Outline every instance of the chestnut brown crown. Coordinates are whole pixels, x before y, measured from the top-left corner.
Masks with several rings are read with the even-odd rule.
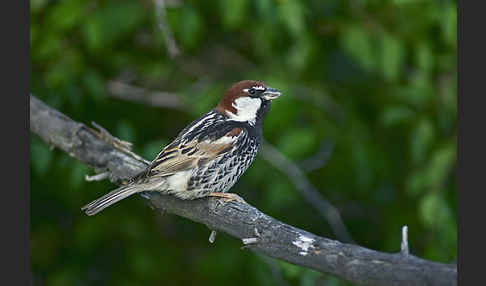
[[[277,90],[269,87],[264,83],[260,81],[250,80],[244,80],[234,84],[234,85],[227,89],[224,95],[218,104],[216,108],[220,113],[225,114],[226,110],[232,113],[237,113],[237,109],[235,107],[235,103],[237,99],[244,97],[259,98],[263,101],[268,101],[277,98],[282,94]]]

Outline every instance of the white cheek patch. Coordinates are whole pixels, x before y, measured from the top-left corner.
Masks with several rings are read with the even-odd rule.
[[[243,122],[248,121],[252,126],[255,122],[257,113],[262,103],[261,99],[257,98],[241,97],[236,99],[232,105],[236,110],[236,115],[229,111],[226,111],[231,120]]]

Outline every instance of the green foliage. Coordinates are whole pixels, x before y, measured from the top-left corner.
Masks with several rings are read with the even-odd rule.
[[[175,37],[179,44],[184,48],[189,50],[196,49],[205,32],[205,25],[203,24],[203,20],[200,15],[196,9],[189,5],[185,5],[179,9],[178,9],[169,14],[169,22],[174,29]]]
[[[341,48],[349,54],[361,66],[368,71],[373,71],[376,67],[378,62],[375,48],[373,44],[373,40],[371,36],[367,30],[358,25],[351,25],[351,26],[344,28],[340,34]]]
[[[303,159],[305,155],[312,155],[310,154],[305,154],[312,150],[316,148],[318,144],[315,132],[311,129],[303,127],[305,128],[293,129],[281,133],[281,137],[279,139],[280,142],[277,146],[280,151],[284,154],[290,158],[295,159],[299,158],[299,157]]]
[[[44,175],[48,170],[48,168],[52,161],[52,154],[49,150],[48,146],[39,140],[31,141],[30,153],[31,161],[31,168],[40,175]]]
[[[129,39],[136,27],[140,25],[144,17],[143,16],[145,12],[140,5],[132,1],[117,1],[115,2],[109,2],[90,14],[90,20],[83,25],[84,41],[88,50],[95,53],[116,48],[116,44],[125,38]],[[116,24],[116,28],[112,26]]]
[[[244,27],[244,22],[248,17],[247,13],[249,12],[249,7],[250,1],[246,0],[242,0],[226,1],[218,1],[221,7],[220,9],[222,17],[223,27],[230,29],[236,29]]]
[[[120,138],[133,143],[135,151],[150,160],[191,121],[214,106],[226,88],[240,79],[257,79],[283,91],[284,95],[274,102],[264,124],[264,138],[299,166],[321,151],[322,142],[331,142],[334,147],[323,163],[306,171],[308,179],[340,212],[355,241],[367,247],[395,253],[399,249],[401,225],[408,225],[411,250],[414,255],[440,262],[450,262],[457,257],[456,184],[456,79],[457,1],[392,0],[388,1],[300,1],[294,0],[166,1],[166,21],[181,52],[177,58],[169,58],[154,1],[112,0],[72,0],[58,1],[30,0],[31,92],[74,119],[88,124],[95,121]],[[34,285],[228,285],[274,285],[279,283],[270,266],[253,253],[240,251],[241,243],[221,233],[213,246],[207,242],[209,231],[206,227],[174,216],[160,216],[145,206],[139,197],[130,198],[94,217],[86,217],[78,208],[115,187],[109,182],[86,182],[83,176],[94,171],[57,149],[52,149],[33,134],[31,140],[31,256]],[[232,190],[263,211],[280,220],[324,236],[335,238],[327,222],[306,202],[286,175],[259,157]],[[153,107],[111,97],[106,84],[115,79],[147,90],[175,93],[187,107],[183,110]],[[275,266],[289,285],[351,285],[344,281],[280,261]]]
[[[385,79],[392,82],[399,78],[402,68],[405,54],[404,49],[401,41],[393,36],[388,34],[384,34],[382,40],[382,47],[381,51],[382,57],[381,68]]]

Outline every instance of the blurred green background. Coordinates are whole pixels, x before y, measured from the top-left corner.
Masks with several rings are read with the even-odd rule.
[[[310,181],[340,212],[353,239],[362,246],[386,252],[399,252],[402,226],[408,224],[411,253],[426,259],[447,263],[454,262],[457,254],[456,155],[456,61],[456,0],[351,0],[347,1],[245,0],[194,1],[180,0],[95,0],[30,0],[31,91],[42,100],[78,121],[88,124],[95,121],[121,139],[134,142],[134,151],[150,160],[191,121],[214,106],[226,88],[242,79],[261,80],[285,93],[274,104],[264,123],[264,138],[303,170]],[[209,230],[204,226],[176,216],[158,214],[146,206],[141,197],[131,197],[93,217],[85,216],[79,208],[115,187],[109,182],[86,182],[83,177],[94,172],[58,149],[52,150],[36,136],[31,135],[31,260],[34,285],[306,285],[352,285],[339,279],[279,261],[268,262],[251,252],[240,250],[241,242],[220,232],[213,245],[208,243]],[[276,169],[260,155],[232,190],[266,213],[282,221],[322,236],[336,238],[326,220],[303,198],[287,175]],[[142,98],[163,92],[175,101],[173,106],[160,107],[118,98],[144,89]],[[171,36],[174,44],[172,53],[168,52]]]

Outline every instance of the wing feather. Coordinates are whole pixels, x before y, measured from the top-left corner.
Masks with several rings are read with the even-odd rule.
[[[180,140],[176,140],[161,151],[152,162],[149,172],[150,176],[167,176],[182,171],[194,168],[194,167],[203,165],[219,156],[222,156],[233,149],[235,143],[244,133],[241,128],[234,128],[215,141],[206,140],[201,142],[196,138],[188,142],[183,142]]]

